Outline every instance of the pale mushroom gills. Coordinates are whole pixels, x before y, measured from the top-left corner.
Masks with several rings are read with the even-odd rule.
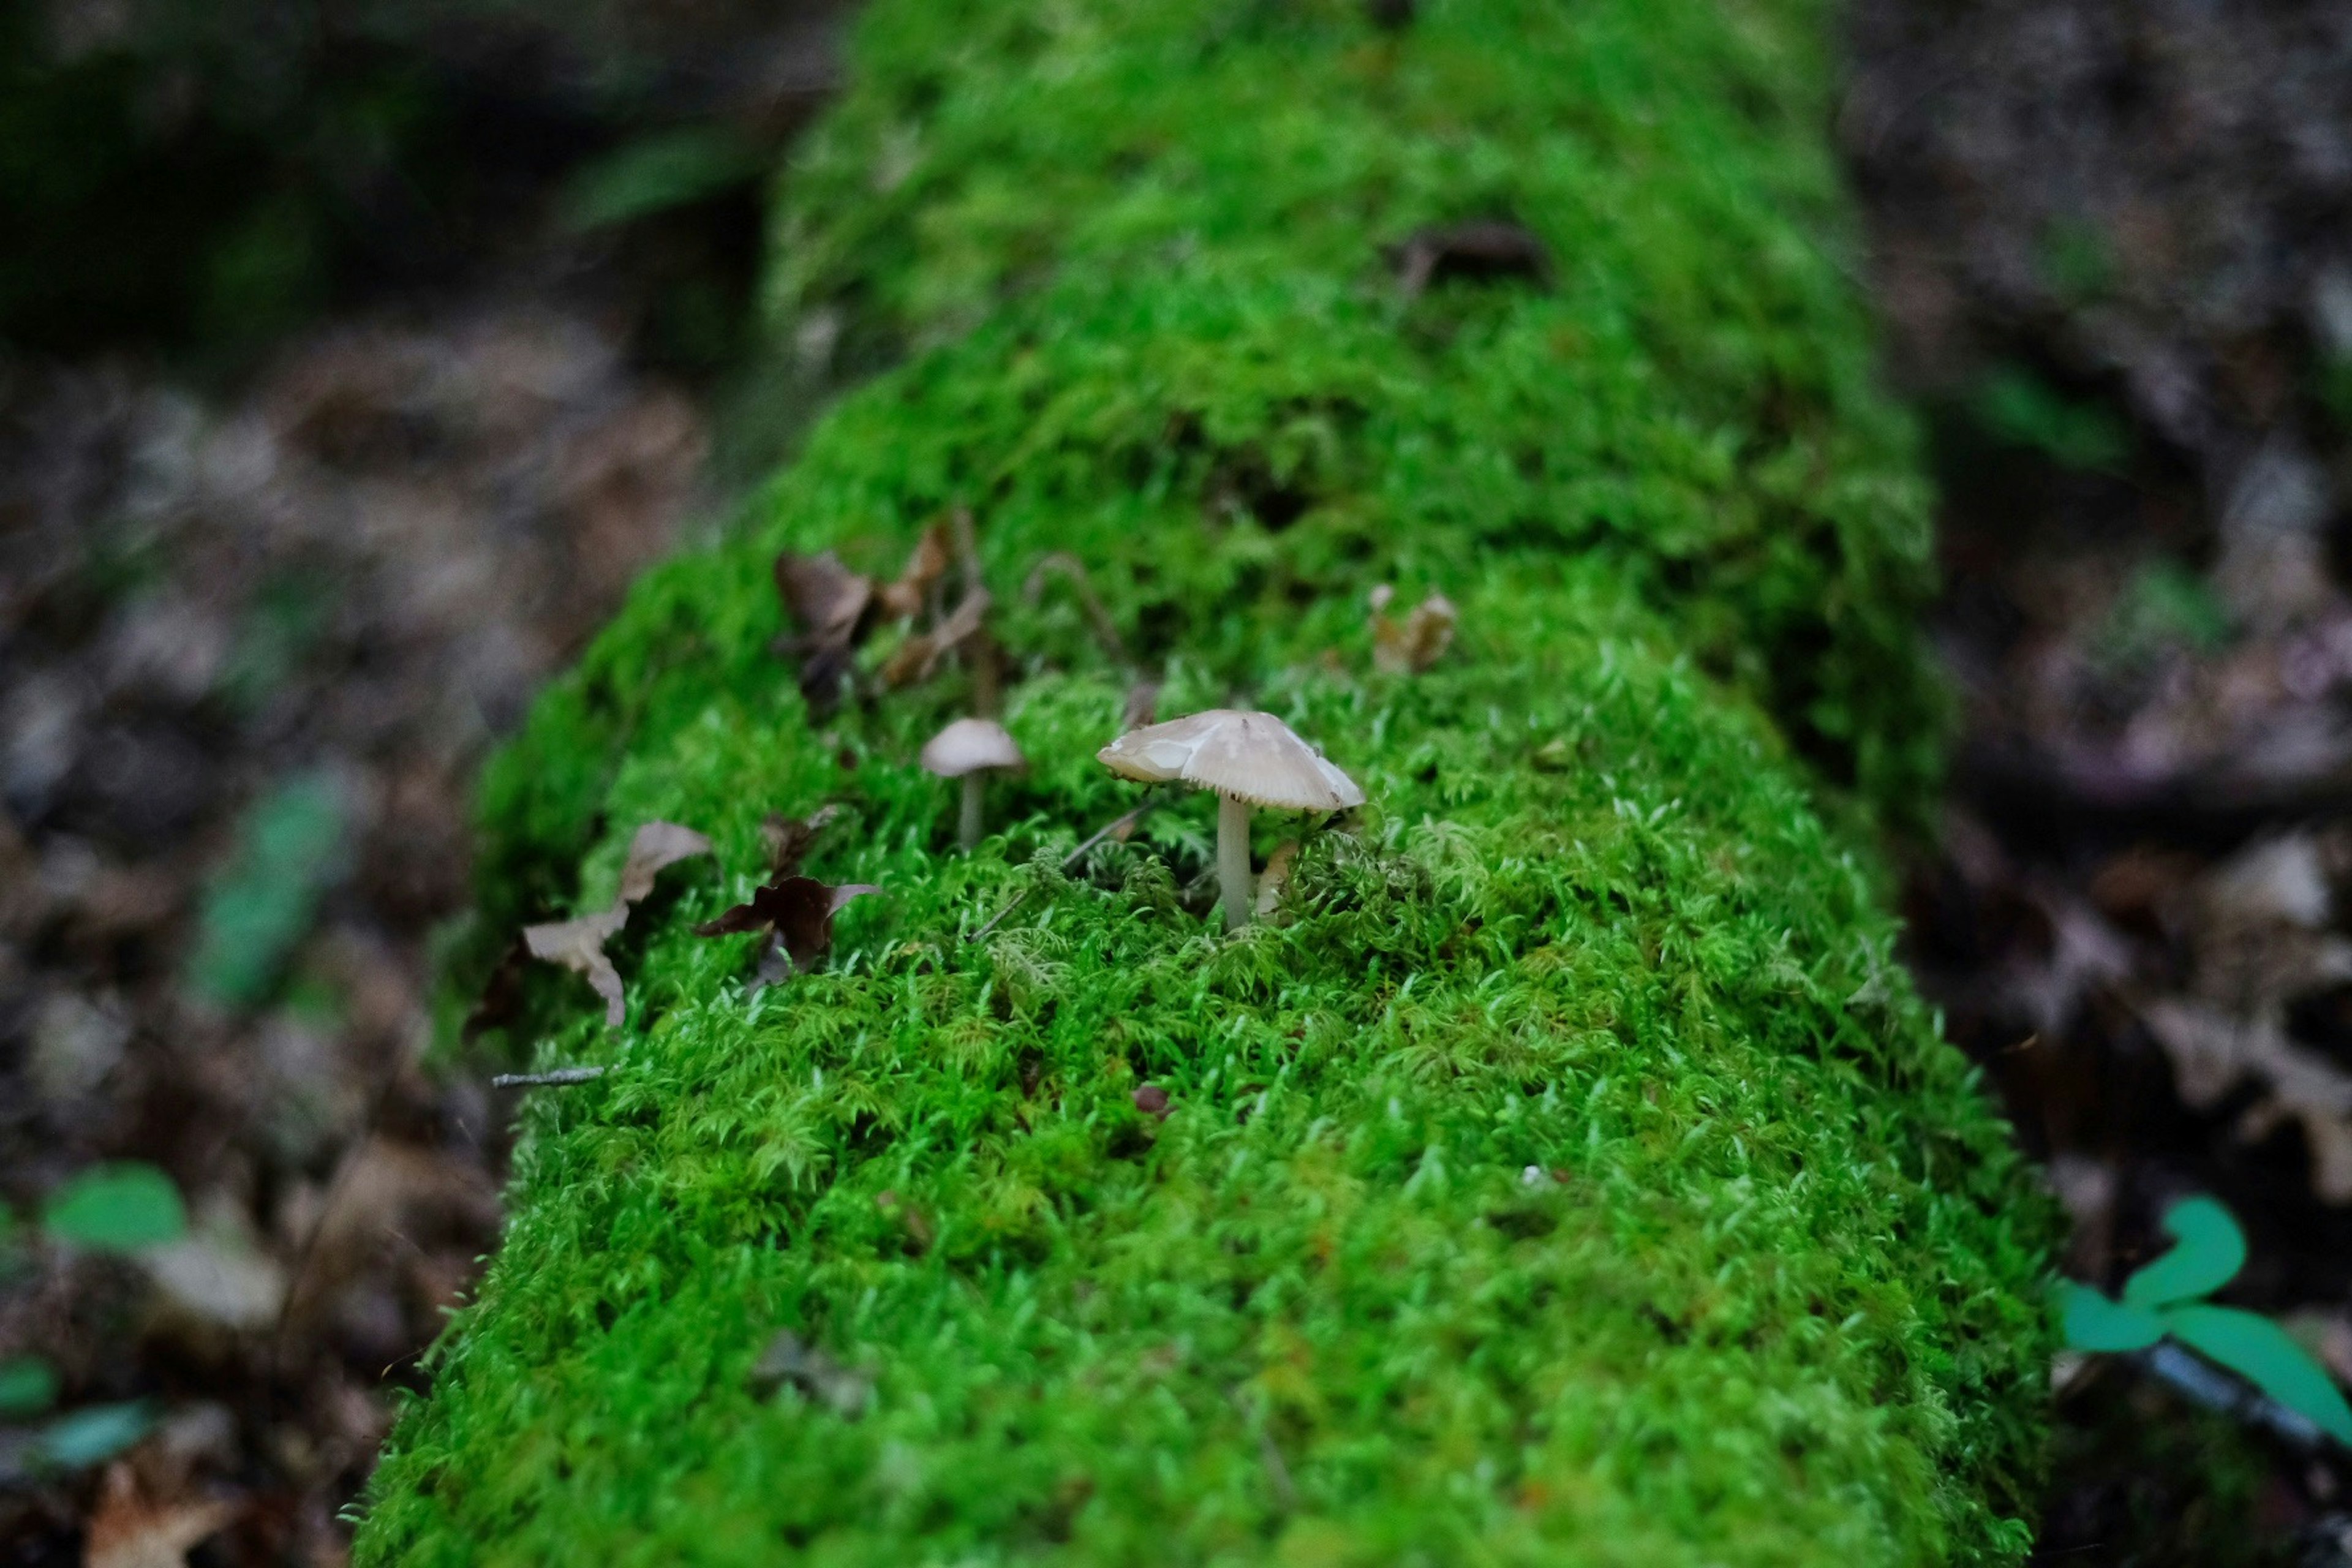
[[[1218,863],[1221,900],[1227,929],[1236,929],[1249,921],[1253,903],[1248,831],[1250,807],[1259,805],[1286,810],[1335,812],[1363,805],[1365,795],[1346,773],[1319,755],[1278,718],[1265,712],[1225,709],[1207,710],[1129,732],[1097,752],[1098,760],[1120,775],[1141,782],[1178,782],[1214,790],[1219,795]]]
[[[1026,758],[1007,731],[992,720],[964,717],[949,724],[924,747],[919,759],[923,768],[940,777],[961,780],[961,790],[958,837],[960,845],[967,850],[977,845],[983,831],[984,776],[991,771],[1017,771],[1026,767]]]

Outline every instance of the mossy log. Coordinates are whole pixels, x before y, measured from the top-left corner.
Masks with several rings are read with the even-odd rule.
[[[1898,1564],[2020,1559],[2044,1401],[2046,1214],[1995,1114],[1894,961],[1875,833],[1925,810],[1942,712],[1915,626],[1930,579],[1925,500],[1906,421],[1873,389],[1867,327],[1834,259],[1849,239],[1827,147],[1828,18],[1809,0],[1427,0],[1418,10],[1346,0],[879,0],[856,29],[853,86],[782,184],[773,307],[786,339],[883,369],[842,400],[725,542],[657,569],[491,769],[485,789],[484,930],[604,904],[634,827],[665,818],[709,833],[718,855],[675,868],[615,943],[629,1013],[617,1031],[576,978],[542,967],[524,1026],[539,1059],[612,1069],[529,1102],[504,1246],[388,1444],[358,1539],[361,1563]],[[774,552],[826,549],[887,577],[927,525],[968,508],[1006,663],[1003,717],[1034,765],[990,788],[991,836],[960,853],[956,789],[918,768],[921,742],[972,700],[960,670],[813,712],[779,656]],[[1302,841],[1271,916],[1228,936],[1207,902],[1213,800],[1179,799],[1063,872],[1072,846],[1139,797],[1093,760],[1146,673],[1166,716],[1225,704],[1276,711],[1363,785],[1369,805],[1321,827],[1260,812],[1256,858]],[[810,874],[886,889],[845,909],[822,965],[755,989],[758,937],[691,934],[761,879],[761,816],[832,805]],[[1366,595],[1381,583],[1460,606],[1455,645],[1423,672],[1378,668]],[[1020,589],[1054,552],[1080,562],[1124,651],[1061,577]],[[783,1329],[802,1364],[754,1375]]]

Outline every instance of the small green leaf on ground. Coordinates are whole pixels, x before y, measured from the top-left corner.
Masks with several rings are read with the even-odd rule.
[[[635,140],[584,164],[570,178],[560,202],[563,225],[574,232],[588,232],[703,201],[753,179],[764,163],[758,150],[722,127],[702,126],[668,132]]]
[[[43,1208],[43,1226],[54,1239],[94,1249],[130,1252],[175,1240],[186,1230],[186,1215],[181,1196],[168,1176],[152,1165],[136,1161],[95,1165],[77,1174],[52,1194]]]
[[[2210,1295],[2233,1279],[2246,1261],[2247,1250],[2242,1232],[2228,1211],[2211,1198],[2193,1197],[2175,1205],[2163,1217],[2163,1227],[2179,1245],[2131,1276],[2123,1288],[2123,1300],[2131,1306],[2147,1310]]]
[[[39,1357],[21,1356],[0,1362],[0,1418],[20,1418],[39,1414],[54,1404],[58,1391],[58,1380],[54,1370]]]
[[[2004,366],[1991,373],[1970,401],[1970,411],[1985,433],[2006,444],[2037,451],[2062,468],[2076,471],[2110,471],[2119,469],[2130,456],[2132,437],[2119,416],[2102,405],[2069,398],[2022,367]]]
[[[89,1406],[63,1415],[42,1429],[37,1439],[35,1451],[40,1460],[59,1469],[79,1469],[101,1463],[141,1441],[155,1425],[154,1411],[145,1400]]]
[[[2074,1281],[2063,1281],[2061,1287],[2061,1305],[2064,1340],[2070,1349],[2089,1352],[2121,1352],[2147,1348],[2162,1337],[2164,1326],[2152,1312],[2113,1300],[2096,1289]]]
[[[2250,1381],[2274,1400],[2305,1417],[2338,1442],[2352,1447],[2352,1409],[2326,1370],[2278,1325],[2254,1312],[2199,1303],[2172,1308],[2164,1314],[2166,1329],[2182,1342]]]
[[[345,809],[341,791],[329,775],[314,772],[288,778],[247,809],[232,859],[215,877],[203,900],[198,942],[189,968],[189,983],[199,994],[226,1006],[249,1007],[267,1000],[289,954],[309,931],[320,896],[342,874]]]

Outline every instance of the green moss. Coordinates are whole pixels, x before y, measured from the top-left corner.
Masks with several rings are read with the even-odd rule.
[[[2045,1219],[1995,1118],[1892,962],[1871,857],[1822,815],[1903,816],[1923,805],[1940,709],[1912,626],[1926,584],[1924,515],[1906,424],[1870,392],[1864,330],[1818,241],[1835,227],[1811,7],[1441,0],[1392,37],[1349,5],[1145,0],[1036,8],[882,0],[860,28],[857,87],[788,184],[777,304],[907,356],[839,405],[731,542],[655,572],[486,782],[485,929],[595,899],[638,822],[666,816],[711,834],[723,868],[644,909],[620,946],[631,1018],[615,1035],[569,976],[541,976],[538,1053],[614,1070],[530,1104],[506,1246],[388,1448],[359,1545],[362,1562],[1159,1562],[1930,1563],[2021,1556],[2048,1345],[2039,1291]],[[782,543],[891,571],[923,522],[969,505],[1018,671],[1006,720],[1037,765],[992,795],[996,837],[953,854],[954,800],[913,755],[968,699],[954,676],[814,723],[769,643],[782,628],[767,559]],[[1223,938],[1181,891],[1208,869],[1208,806],[1191,800],[1064,878],[1060,857],[1136,795],[1095,764],[1134,672],[1109,668],[1068,595],[1015,591],[1051,550],[1075,552],[1175,711],[1235,700],[1282,711],[1368,790],[1359,821],[1308,838],[1278,922]],[[849,907],[828,967],[749,997],[750,941],[687,934],[753,885],[761,814],[849,807],[811,870],[889,889]],[[1425,223],[1500,212],[1543,237],[1555,276],[1401,292],[1379,250]],[[1423,677],[1374,676],[1362,596],[1383,580],[1462,605],[1457,649]],[[780,1327],[872,1379],[862,1413],[751,1388],[751,1366]],[[1174,1097],[1164,1122],[1134,1107],[1146,1079]],[[1025,889],[1022,907],[980,943],[965,938]],[[1297,827],[1261,813],[1261,854]]]

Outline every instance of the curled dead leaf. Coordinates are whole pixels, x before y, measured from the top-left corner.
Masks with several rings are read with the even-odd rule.
[[[788,551],[779,553],[772,571],[784,605],[801,628],[801,641],[811,646],[837,645],[845,647],[852,642],[875,592],[870,579],[847,568],[831,550],[809,556]]]
[[[843,814],[839,805],[827,805],[803,819],[789,818],[777,812],[770,812],[762,820],[760,830],[772,878],[795,875],[818,835]]]
[[[184,1568],[187,1552],[224,1527],[238,1511],[235,1504],[216,1500],[154,1499],[145,1495],[131,1465],[119,1462],[108,1468],[96,1508],[86,1529],[83,1561],[86,1568]]]
[[[1370,602],[1375,668],[1389,674],[1418,674],[1430,668],[1452,646],[1458,620],[1457,609],[1444,595],[1433,591],[1401,620],[1386,614],[1394,592],[1385,584],[1373,591]]]
[[[2299,1124],[2310,1154],[2312,1189],[2326,1204],[2352,1205],[2352,1078],[2322,1054],[2296,1044],[2276,1022],[2242,1019],[2195,1003],[2168,999],[2143,1008],[2142,1019],[2173,1064],[2177,1088],[2183,1100],[2195,1109],[2212,1109],[2242,1081],[2252,1080],[2264,1091],[2240,1117],[2238,1134],[2256,1142],[2287,1120]]]
[[[886,616],[906,618],[920,613],[929,600],[930,592],[945,574],[951,557],[946,528],[935,522],[924,531],[898,579],[876,589],[876,600]]]
[[[880,673],[886,685],[894,689],[929,679],[944,656],[980,633],[992,601],[985,588],[969,591],[954,610],[929,631],[909,636],[885,663]]]
[[[584,976],[597,994],[605,1001],[607,1026],[617,1027],[625,1021],[625,1008],[623,981],[604,950],[604,942],[625,927],[628,911],[624,904],[572,920],[525,927],[523,938],[530,955],[542,961],[558,963]]]
[[[854,899],[883,890],[877,886],[866,884],[829,886],[806,876],[783,877],[756,889],[751,900],[730,909],[715,919],[694,928],[696,935],[709,937],[772,930],[796,966],[805,969],[830,949],[834,917]]]
[[[622,980],[604,952],[604,943],[625,926],[632,905],[650,893],[661,870],[681,860],[712,852],[708,837],[675,823],[653,821],[640,826],[631,840],[614,903],[606,910],[564,921],[525,927],[521,939],[531,956],[572,969],[587,978],[593,989],[606,1002],[606,1024],[617,1027],[625,1021],[625,1008]]]
[[[898,580],[883,584],[845,566],[831,550],[809,555],[789,551],[779,553],[772,571],[781,598],[798,629],[794,635],[778,640],[776,652],[800,658],[799,686],[813,710],[824,712],[838,703],[844,680],[852,673],[852,654],[877,617],[905,618],[918,615],[932,598],[951,561],[947,530],[935,523],[923,532]]]

